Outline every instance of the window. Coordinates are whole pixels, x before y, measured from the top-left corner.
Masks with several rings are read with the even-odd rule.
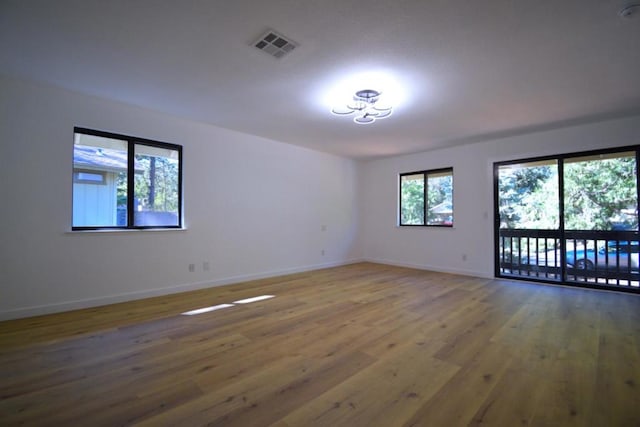
[[[182,226],[181,206],[182,202],[181,182],[182,170],[182,146],[81,128],[75,128],[73,159],[73,203],[72,230],[109,229],[178,228]]]
[[[91,184],[106,184],[106,173],[102,172],[94,171],[86,171],[78,170],[74,172],[74,182],[80,183]]]
[[[637,163],[640,147],[626,147],[582,153],[572,153],[544,158],[494,163],[495,180],[496,252],[496,276],[511,277],[600,288],[612,288],[640,293],[639,231],[638,210],[639,205]]]
[[[451,227],[453,223],[453,168],[404,173],[400,175],[400,201],[399,224],[403,226],[440,226]]]
[[[563,176],[564,192],[564,229],[569,230],[621,230],[638,231],[638,200],[636,170],[636,152],[629,152],[617,152],[569,158],[564,161],[564,172]]]
[[[500,165],[497,170],[498,176],[499,211],[500,229],[555,229],[559,228],[558,159],[553,159]]]

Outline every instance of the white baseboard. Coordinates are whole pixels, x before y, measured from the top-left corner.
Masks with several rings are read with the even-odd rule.
[[[410,268],[422,270],[427,270],[436,272],[456,274],[482,278],[493,279],[494,275],[486,272],[455,268],[443,268],[440,266],[425,264],[417,264],[409,263],[393,260],[373,258],[364,258],[363,261],[367,262]]]
[[[220,286],[272,277],[342,266],[364,261],[360,259],[353,259],[344,261],[311,265],[278,270],[273,270],[260,273],[234,276],[215,280],[180,284],[174,286],[120,294],[65,302],[0,311],[0,321],[43,315],[93,307],[141,299]]]

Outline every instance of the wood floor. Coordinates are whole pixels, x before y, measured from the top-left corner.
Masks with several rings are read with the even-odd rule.
[[[123,425],[158,426],[363,426],[640,426],[640,296],[508,281],[481,279],[364,263],[80,311],[0,323],[0,425],[110,426]],[[194,316],[179,315],[184,311],[265,294],[276,297]]]

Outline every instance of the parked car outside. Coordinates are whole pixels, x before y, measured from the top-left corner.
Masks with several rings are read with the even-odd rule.
[[[566,266],[570,268],[593,270],[593,269],[604,270],[628,270],[639,271],[639,265],[640,241],[607,241],[606,245],[596,249],[578,245],[574,247],[569,246],[566,251]],[[559,249],[548,251],[545,253],[533,254],[528,257],[524,257],[523,264],[531,265],[539,267],[556,267],[560,266],[561,260],[561,251]]]

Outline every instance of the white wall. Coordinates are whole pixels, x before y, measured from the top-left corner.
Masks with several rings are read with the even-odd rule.
[[[127,105],[9,78],[0,78],[0,238],[0,319],[11,318],[101,304],[346,263],[361,258],[361,248],[357,241],[358,220],[357,199],[357,165],[354,161],[174,117]],[[70,232],[71,215],[73,126],[79,126],[179,144],[184,146],[184,205],[185,231],[107,232],[97,233]],[[188,272],[189,263],[195,264],[196,272]],[[203,262],[209,262],[210,270],[204,271]]]
[[[492,163],[498,161],[640,143],[640,117],[621,119],[362,163],[97,98],[8,78],[0,78],[0,320],[120,301],[347,263],[360,259],[489,277],[493,277],[493,220]],[[184,145],[184,199],[185,231],[70,233],[71,211],[73,126],[86,127]],[[454,166],[455,228],[401,228],[397,226],[398,174],[403,172]],[[196,265],[196,272],[188,272],[190,262]],[[204,272],[203,263],[208,262],[211,270]]]
[[[494,277],[493,207],[492,170],[494,162],[628,145],[640,144],[640,117],[628,118],[535,133],[480,143],[373,161],[364,164],[360,172],[363,189],[360,209],[363,214],[361,225],[361,233],[363,240],[364,258],[371,261],[487,277]],[[454,168],[454,228],[397,227],[398,203],[398,174],[411,171],[450,167]]]

